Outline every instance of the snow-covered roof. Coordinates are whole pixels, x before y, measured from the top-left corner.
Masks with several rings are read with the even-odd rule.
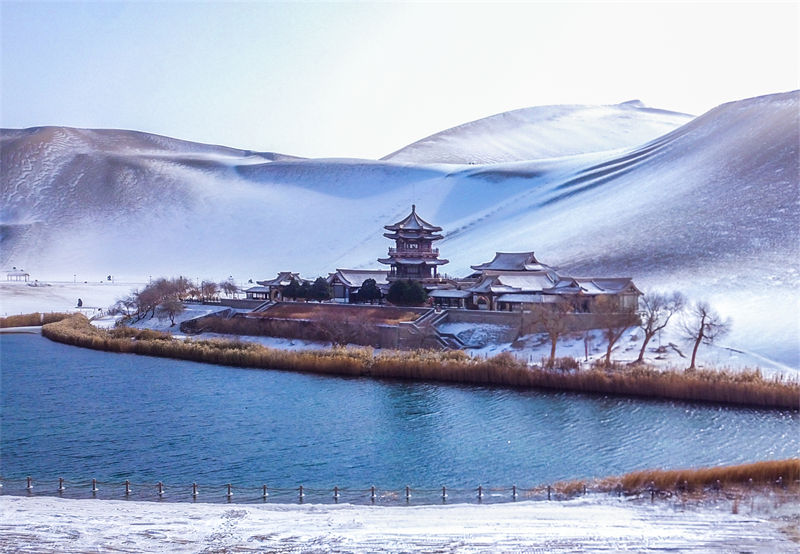
[[[518,303],[554,303],[559,301],[559,297],[552,295],[529,294],[517,293],[506,293],[508,294],[503,294],[496,298],[497,302]]]
[[[435,226],[427,222],[417,215],[414,204],[412,204],[412,212],[402,220],[392,225],[385,226],[385,229],[392,231],[413,230],[420,231],[437,232],[442,231],[442,227]]]
[[[377,285],[387,284],[388,271],[379,269],[369,269],[365,270],[353,269],[337,269],[335,273],[331,274],[329,278],[329,283],[335,277],[339,279],[344,284],[351,287],[361,287],[366,279],[374,279]]]
[[[631,278],[574,278],[560,275],[551,269],[539,271],[504,271],[488,270],[484,271],[479,281],[473,286],[466,289],[474,293],[491,293],[497,295],[527,293],[541,293],[553,295],[581,294],[585,295],[620,294],[625,293],[642,294],[633,283]]]
[[[550,289],[558,282],[559,276],[551,271],[544,271],[532,272],[519,271],[515,272],[488,272],[483,277],[476,285],[468,289],[473,292],[480,293],[491,292],[495,294],[509,292],[540,292],[544,290]]]
[[[377,261],[381,263],[395,265],[393,264],[406,265],[419,265],[423,264],[432,265],[441,265],[449,263],[449,260],[444,259],[420,258],[379,258]]]
[[[270,292],[270,288],[263,286],[254,286],[244,290],[245,293],[266,293]]]
[[[480,271],[492,270],[507,271],[540,271],[550,269],[550,267],[539,262],[535,257],[533,251],[529,252],[519,252],[515,253],[509,252],[496,252],[494,259],[489,262],[477,265],[469,266],[473,269]]]
[[[438,298],[466,298],[470,297],[472,293],[468,290],[446,289],[437,289],[429,292],[428,295],[429,297]]]
[[[20,270],[15,269],[11,270],[7,270],[6,272],[7,276],[29,276],[29,273],[23,270]]]
[[[642,294],[634,285],[631,278],[579,278],[574,281],[580,286],[582,293],[588,295],[611,294],[618,294],[626,292]]]
[[[299,273],[289,272],[280,272],[277,277],[271,280],[257,281],[258,284],[269,287],[270,286],[285,286],[289,285],[292,279],[296,279],[298,282],[302,279],[299,278]]]

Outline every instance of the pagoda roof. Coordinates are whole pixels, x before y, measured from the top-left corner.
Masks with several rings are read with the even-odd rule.
[[[416,212],[414,203],[412,207],[411,213],[402,220],[392,225],[388,225],[383,228],[392,231],[411,231],[434,232],[438,232],[442,231],[442,228],[431,224],[422,219]]]
[[[433,232],[420,230],[410,231],[402,230],[396,232],[388,233],[384,233],[384,237],[394,240],[401,238],[406,239],[421,239],[435,241],[443,238],[442,234],[436,234]]]
[[[441,265],[449,263],[449,260],[445,259],[431,258],[401,258],[403,257],[393,258],[381,258],[377,260],[380,263],[392,265]]]
[[[540,263],[535,257],[534,252],[496,252],[494,259],[489,262],[477,265],[469,266],[476,271],[494,270],[503,271],[539,271],[551,269],[550,266]]]

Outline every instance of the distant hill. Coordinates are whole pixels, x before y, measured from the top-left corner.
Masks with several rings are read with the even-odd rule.
[[[429,136],[383,158],[388,161],[416,163],[484,164],[550,158],[637,146],[656,138],[690,121],[694,117],[686,114],[648,108],[638,101],[630,101],[622,104],[606,106],[562,105],[524,108],[491,116],[464,124]]]
[[[343,267],[374,267],[389,246],[381,227],[406,215],[413,201],[422,217],[444,228],[446,238],[437,245],[450,262],[442,271],[459,276],[467,273],[470,265],[490,260],[495,251],[535,250],[539,259],[580,276],[632,276],[640,286],[679,289],[696,298],[705,298],[734,319],[732,343],[800,366],[798,318],[800,291],[800,137],[800,91],[731,102],[629,148],[608,151],[606,142],[596,151],[480,165],[416,164],[396,160],[308,160],[192,143],[129,131],[92,131],[53,127],[0,132],[0,256],[1,268],[23,267],[35,277],[99,279],[108,274],[143,280],[150,275],[182,275],[204,278],[264,279],[286,269],[312,277]],[[621,125],[631,125],[631,113],[640,115],[641,107],[611,107]],[[572,136],[590,135],[597,122],[591,117],[586,130],[571,122]]]

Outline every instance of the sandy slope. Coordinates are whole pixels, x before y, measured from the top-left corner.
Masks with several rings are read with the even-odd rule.
[[[637,550],[642,553],[669,550],[704,552],[792,552],[798,547],[779,531],[779,525],[759,515],[732,515],[729,505],[686,509],[666,504],[633,503],[614,499],[583,499],[564,502],[520,502],[515,504],[396,507],[337,505],[235,505],[79,500],[38,497],[32,498],[0,496],[0,549],[6,552],[75,552],[98,551],[147,552],[166,550],[173,552],[240,552],[259,551],[282,552],[440,552],[444,551],[475,552],[545,551],[554,552]]]

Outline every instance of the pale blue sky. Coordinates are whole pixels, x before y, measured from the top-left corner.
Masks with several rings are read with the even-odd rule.
[[[610,104],[638,98],[650,106],[698,114],[730,100],[800,88],[799,4],[711,3],[707,4],[603,3],[288,3],[266,2],[0,2],[2,41],[0,125],[13,128],[46,125],[134,129],[202,142],[306,156],[380,157],[424,136],[470,120],[521,107],[554,104]]]

